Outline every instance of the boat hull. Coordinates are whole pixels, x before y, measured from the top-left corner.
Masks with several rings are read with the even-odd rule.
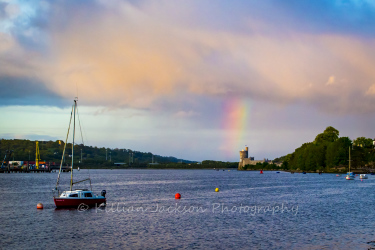
[[[54,198],[54,202],[57,208],[76,208],[83,205],[84,206],[92,207],[94,206],[98,206],[104,203],[106,203],[106,198],[60,198]]]

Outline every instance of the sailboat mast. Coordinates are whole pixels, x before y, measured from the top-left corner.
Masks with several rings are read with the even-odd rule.
[[[351,160],[350,147],[349,145],[349,172],[350,174]]]
[[[64,146],[63,150],[62,157],[59,170],[58,176],[56,184],[56,188],[55,189],[57,190],[59,183],[60,175],[62,171],[62,167],[65,156],[66,147],[69,135],[71,123],[74,109],[74,106],[72,106],[71,114],[69,123],[68,130]]]
[[[71,171],[71,178],[70,187],[70,191],[72,191],[73,183],[73,171],[74,155],[74,149],[75,133],[75,119],[76,111],[77,101],[75,98],[74,103],[74,110],[73,127],[73,135],[72,150],[72,154]]]

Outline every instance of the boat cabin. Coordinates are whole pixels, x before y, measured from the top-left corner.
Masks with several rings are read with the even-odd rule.
[[[81,190],[65,191],[60,195],[60,198],[86,198],[97,197],[97,195],[94,195],[93,192],[86,189]]]

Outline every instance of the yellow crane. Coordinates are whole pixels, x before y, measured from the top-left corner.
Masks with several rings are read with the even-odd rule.
[[[39,161],[41,160],[40,157],[39,148],[39,144],[37,140],[36,143],[36,159],[35,161],[36,169],[39,169]]]

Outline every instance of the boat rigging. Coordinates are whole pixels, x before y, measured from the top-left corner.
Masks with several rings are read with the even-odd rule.
[[[57,195],[53,197],[55,204],[57,208],[66,207],[77,207],[83,204],[89,206],[101,205],[106,203],[106,199],[105,197],[106,191],[102,189],[101,195],[96,195],[92,193],[91,179],[90,177],[86,179],[75,182],[73,182],[74,156],[75,129],[76,122],[77,104],[77,98],[76,98],[72,107],[72,109],[66,139],[67,143],[69,135],[71,125],[73,119],[73,124],[72,155],[71,166],[70,191],[64,191],[60,194],[59,186],[60,176],[62,171],[62,167],[64,159],[67,144],[66,142],[64,146],[63,152],[56,184],[54,191],[55,193],[57,190]],[[86,189],[79,189],[73,190],[73,185],[86,181],[89,181],[90,185],[90,190]]]

